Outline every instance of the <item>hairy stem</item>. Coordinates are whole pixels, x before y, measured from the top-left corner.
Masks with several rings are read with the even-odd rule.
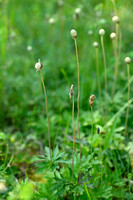
[[[78,54],[77,41],[78,40],[74,39],[75,43],[76,57],[77,61],[78,73],[78,90],[77,105],[77,118],[78,132],[79,141],[80,155],[80,163],[81,161],[81,142],[80,137],[79,122],[79,104],[80,90],[80,86],[79,71],[79,61]]]
[[[42,83],[44,91],[46,104],[46,111],[48,123],[48,134],[49,146],[50,156],[52,162],[51,148],[50,134],[50,127],[49,120],[48,109],[47,98],[45,86],[43,77],[42,70],[40,70]]]

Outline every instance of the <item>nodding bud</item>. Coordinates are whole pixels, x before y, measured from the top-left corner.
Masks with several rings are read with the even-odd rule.
[[[100,134],[100,128],[98,126],[97,131],[97,133]]]
[[[55,19],[54,18],[50,18],[49,20],[49,24],[53,25],[55,23]]]
[[[38,61],[35,65],[36,72],[37,72],[42,69],[43,66],[41,62],[40,63],[40,59],[38,59]]]
[[[71,35],[73,39],[76,39],[77,38],[77,34],[76,30],[72,29],[70,32]]]
[[[99,33],[101,36],[105,35],[105,30],[104,29],[101,29],[100,28]]]
[[[69,94],[71,100],[71,96],[74,96],[74,92],[73,85],[72,83],[70,90],[70,93]]]
[[[75,14],[79,14],[81,12],[81,8],[76,8],[75,10]]]
[[[98,46],[98,42],[94,42],[93,45],[96,49]]]
[[[97,97],[95,95],[91,95],[89,99],[90,106],[93,107],[94,101],[94,99]]]
[[[116,38],[116,33],[112,32],[110,35],[110,37],[112,40]]]
[[[131,63],[131,58],[130,57],[126,57],[125,60],[126,63],[129,64]]]
[[[113,15],[112,20],[114,23],[119,23],[120,22],[120,18],[118,16],[114,16]]]

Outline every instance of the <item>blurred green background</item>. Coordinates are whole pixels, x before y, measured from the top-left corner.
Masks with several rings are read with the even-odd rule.
[[[95,127],[104,125],[103,118],[99,111],[101,107],[99,99],[97,84],[95,50],[93,46],[93,41],[100,41],[100,37],[98,33],[100,28],[104,28],[106,32],[105,39],[104,37],[107,61],[108,85],[108,107],[109,119],[127,102],[127,75],[126,66],[124,62],[125,56],[129,56],[133,59],[133,14],[132,0],[122,0],[116,1],[116,6],[120,20],[120,30],[122,34],[120,61],[116,91],[116,95],[113,103],[111,99],[111,91],[113,84],[114,74],[113,69],[115,61],[112,45],[109,34],[115,30],[115,26],[112,22],[112,18],[114,10],[112,2],[108,0],[72,0],[64,1],[62,6],[58,0],[45,1],[39,0],[24,0],[20,1],[16,0],[10,0],[1,1],[0,2],[0,92],[1,96],[0,101],[0,128],[2,137],[6,137],[10,142],[15,144],[11,153],[16,149],[16,144],[19,140],[24,145],[23,149],[27,148],[27,144],[29,140],[41,141],[43,145],[48,145],[47,130],[47,121],[45,109],[45,101],[39,71],[37,74],[34,67],[39,58],[43,65],[43,73],[47,92],[52,142],[53,147],[57,144],[61,144],[61,140],[65,143],[67,139],[64,135],[68,134],[72,135],[71,114],[71,102],[69,98],[69,90],[72,83],[74,84],[75,92],[77,96],[77,71],[74,42],[70,34],[70,29],[75,28],[78,33],[78,39],[77,37],[80,65],[80,117],[81,139],[90,134],[91,123],[90,108],[88,98],[92,93],[96,95],[95,107],[94,108]],[[104,69],[100,43],[99,48],[100,80],[103,89],[104,87]],[[125,110],[119,117],[116,122],[116,127],[123,127],[125,122]],[[129,118],[129,132],[132,133],[133,129],[133,109],[131,104]],[[77,7],[81,8],[81,13],[77,19],[74,18],[74,14]],[[54,18],[55,22],[53,25],[49,23],[49,18]],[[132,76],[133,68],[131,63],[130,71]],[[131,87],[131,98],[133,95],[133,87]],[[104,99],[104,90],[102,90],[102,95]],[[38,144],[34,146],[37,151]],[[75,99],[75,109],[76,107],[76,97]],[[13,146],[10,144],[9,149]],[[131,77],[131,85],[133,79]]]

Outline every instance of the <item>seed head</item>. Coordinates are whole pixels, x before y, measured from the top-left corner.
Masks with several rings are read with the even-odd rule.
[[[90,106],[93,107],[94,101],[94,99],[97,97],[95,95],[91,95],[89,99]]]
[[[120,18],[118,16],[114,16],[113,15],[112,20],[114,23],[119,23],[120,22]]]
[[[126,57],[125,60],[126,63],[129,64],[131,63],[131,58],[130,57]]]
[[[112,40],[116,38],[116,33],[112,32],[110,35],[110,37]]]
[[[73,85],[72,83],[70,90],[70,93],[69,94],[71,100],[71,96],[74,96],[74,92]]]
[[[101,36],[105,35],[105,30],[104,29],[101,29],[100,28],[99,33]]]
[[[41,62],[40,63],[40,59],[38,59],[38,61],[35,65],[36,72],[40,71],[41,70],[43,66]]]
[[[94,42],[93,45],[96,49],[98,46],[98,42]]]
[[[76,30],[72,29],[70,32],[71,35],[73,39],[76,39],[77,38],[77,34]]]
[[[50,18],[49,20],[49,24],[53,25],[54,23],[55,25],[55,19],[54,18]]]

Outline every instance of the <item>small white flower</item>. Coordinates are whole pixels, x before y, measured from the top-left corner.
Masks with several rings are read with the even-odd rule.
[[[130,57],[126,57],[125,60],[126,63],[129,64],[131,63],[131,58]]]
[[[110,35],[111,40],[112,39],[115,39],[116,37],[116,33],[112,32]]]
[[[104,29],[101,29],[100,28],[99,33],[101,36],[105,35],[105,30]]]
[[[88,32],[88,35],[92,35],[93,33],[92,29],[91,31],[90,29]]]
[[[71,35],[74,39],[77,38],[77,34],[76,30],[72,29],[70,32]]]
[[[98,46],[98,42],[94,42],[93,45],[96,49]]]
[[[75,10],[75,14],[79,14],[81,12],[81,8],[76,8]]]
[[[38,61],[35,65],[36,72],[38,72],[43,66],[40,61],[40,59],[38,59]]]
[[[119,17],[118,16],[114,16],[113,15],[112,20],[114,23],[119,23],[120,21]]]
[[[30,51],[32,51],[32,46],[28,45],[30,46],[27,46],[27,50]]]
[[[54,18],[50,18],[49,20],[49,24],[53,25],[55,23],[55,19]]]

